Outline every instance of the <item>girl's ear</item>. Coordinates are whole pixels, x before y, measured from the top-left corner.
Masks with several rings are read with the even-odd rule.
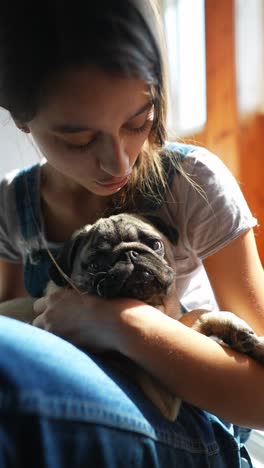
[[[48,273],[49,273],[49,277],[53,282],[59,286],[64,287],[68,285],[67,281],[62,274],[60,268],[66,276],[71,277],[74,262],[78,251],[83,240],[87,238],[87,233],[91,230],[92,225],[86,225],[81,229],[75,232],[72,238],[64,243],[57,257],[56,256],[56,261],[59,267],[54,263],[50,266]]]
[[[178,241],[179,235],[177,229],[172,226],[168,224],[163,220],[157,216],[152,214],[145,214],[144,212],[143,217],[148,221],[165,236],[166,236],[171,243],[171,244],[176,245]]]

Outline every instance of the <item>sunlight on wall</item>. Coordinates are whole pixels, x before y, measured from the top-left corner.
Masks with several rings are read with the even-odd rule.
[[[205,33],[204,0],[164,0],[163,5],[165,32],[168,54],[169,88],[169,109],[168,122],[169,130],[174,134],[182,136],[201,130],[204,126],[206,122],[206,70],[205,47]]]

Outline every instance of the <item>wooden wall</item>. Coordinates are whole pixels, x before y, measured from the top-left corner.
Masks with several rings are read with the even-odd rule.
[[[235,54],[234,19],[234,0],[205,0],[206,10],[206,51],[207,73],[207,123],[203,132],[195,136],[195,140],[219,155],[231,170],[239,182],[253,213],[258,219],[260,225],[255,231],[259,253],[264,265],[264,186],[262,181],[264,165],[263,152],[264,116],[260,115],[252,116],[243,121],[238,114],[236,91]]]
[[[264,266],[264,186],[263,182],[264,162],[263,156],[264,152],[264,115],[255,115],[241,123],[240,122],[239,135],[240,175],[241,174],[240,178],[242,185],[242,189],[253,213],[258,218],[259,226],[255,230],[256,238],[259,252],[261,257],[262,263]]]

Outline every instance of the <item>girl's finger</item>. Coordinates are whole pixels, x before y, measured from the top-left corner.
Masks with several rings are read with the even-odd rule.
[[[39,315],[33,320],[32,325],[38,328],[46,329],[45,328],[43,319],[43,315]]]
[[[47,297],[43,297],[41,298],[36,300],[33,305],[33,309],[36,316],[37,316],[43,313],[45,310],[47,306]]]

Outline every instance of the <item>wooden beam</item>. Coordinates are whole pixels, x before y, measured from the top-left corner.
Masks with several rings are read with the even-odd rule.
[[[255,229],[256,238],[258,250],[264,266],[264,195],[263,176],[264,170],[263,149],[264,115],[259,114],[251,117],[241,123],[240,132],[240,171],[241,175],[240,180],[241,184],[241,188],[246,198],[253,215],[258,219],[259,227]]]
[[[263,154],[264,115],[255,115],[243,121],[238,114],[237,103],[235,56],[235,15],[234,0],[205,0],[206,42],[206,60],[207,68],[206,72],[207,86],[207,123],[202,133],[193,137],[194,141],[199,143],[217,154],[230,169],[238,181],[253,214],[258,219],[259,227],[255,229],[256,239],[261,259],[264,265],[264,199],[263,176],[264,169]]]
[[[207,69],[206,73],[207,85],[207,124],[204,133],[205,142],[207,147],[221,157],[236,177],[240,176],[240,170],[238,144],[238,134],[239,126],[237,110],[236,85],[235,62],[235,42],[234,19],[234,0],[205,0],[206,43],[206,59]]]

